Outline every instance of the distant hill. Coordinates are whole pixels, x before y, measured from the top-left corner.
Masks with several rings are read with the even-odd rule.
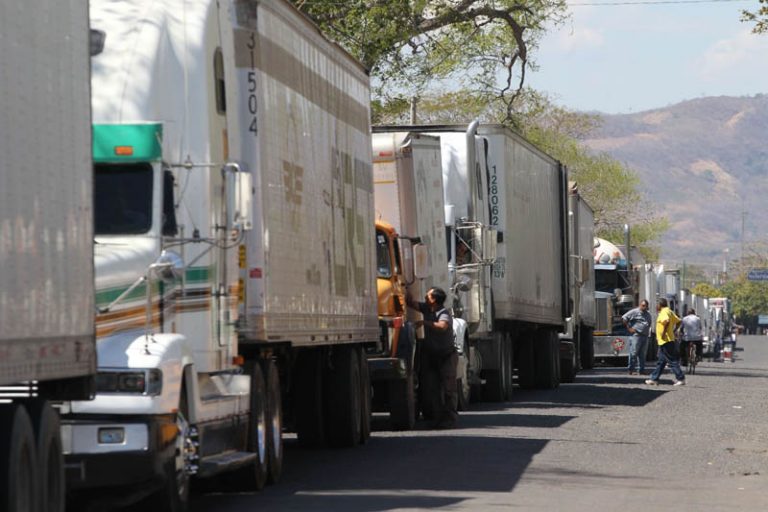
[[[688,262],[712,267],[722,262],[725,248],[730,248],[730,258],[740,257],[742,212],[747,212],[745,219],[745,245],[767,241],[768,213],[768,94],[751,97],[713,97],[691,100],[667,107],[633,114],[611,115],[602,114],[605,123],[587,142],[589,147],[609,154],[638,172],[649,201],[647,207],[657,209],[671,221],[671,228],[662,242],[662,260],[669,262]]]

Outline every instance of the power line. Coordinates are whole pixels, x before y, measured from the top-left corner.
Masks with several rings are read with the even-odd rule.
[[[750,2],[753,0],[645,0],[647,1],[639,0],[635,1],[607,2],[584,2],[568,3],[568,6],[613,6],[636,5],[648,5],[671,4],[690,4],[713,3],[725,3],[746,2]]]

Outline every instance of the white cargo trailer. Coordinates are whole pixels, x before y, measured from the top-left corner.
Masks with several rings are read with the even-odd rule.
[[[511,394],[513,363],[517,366],[521,385],[525,387],[556,387],[559,383],[560,364],[558,332],[563,331],[568,309],[566,226],[567,208],[567,173],[563,166],[511,130],[500,125],[481,125],[473,123],[469,126],[421,126],[377,127],[376,132],[407,130],[439,136],[441,138],[446,222],[452,229],[452,244],[467,244],[471,249],[463,261],[457,254],[451,261],[452,276],[468,290],[460,293],[462,316],[469,324],[470,340],[470,374],[481,377],[473,383],[483,383],[483,394],[489,400],[504,400]]]
[[[0,511],[61,511],[64,507],[63,455],[58,415],[49,404],[70,398],[87,399],[92,395],[96,360],[94,319],[91,130],[89,99],[89,30],[87,1],[76,0],[53,2],[33,1],[0,3],[0,210],[0,414]]]
[[[563,382],[572,382],[579,368],[592,369],[594,362],[593,332],[596,326],[594,263],[593,253],[594,245],[594,212],[581,195],[575,182],[569,182],[568,213],[569,281],[571,312],[566,323],[566,330],[561,335],[561,376]]]
[[[72,402],[65,418],[68,477],[79,494],[89,497],[131,486],[153,494],[156,509],[182,510],[188,501],[191,475],[202,478],[230,472],[226,479],[237,488],[256,489],[281,477],[283,419],[298,430],[300,439],[348,446],[364,441],[369,431],[369,382],[362,347],[377,340],[368,76],[344,50],[326,40],[309,20],[286,1],[206,0],[169,0],[147,4],[91,0],[91,25],[104,33],[104,48],[92,61],[95,184],[98,386],[94,402]]]

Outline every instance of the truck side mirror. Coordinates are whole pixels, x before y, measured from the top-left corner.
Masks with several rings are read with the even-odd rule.
[[[150,270],[162,281],[167,284],[175,282],[183,277],[184,269],[184,262],[180,255],[173,251],[167,250],[163,250],[155,262],[150,266]]]
[[[238,228],[244,231],[252,229],[251,214],[252,184],[252,179],[251,174],[241,170],[239,165],[235,163],[227,163],[222,170],[226,183],[227,228]]]
[[[455,283],[454,288],[456,292],[467,292],[471,290],[471,279],[465,275],[459,276],[459,280]]]
[[[424,244],[419,243],[414,245],[412,250],[413,254],[413,263],[414,277],[418,279],[423,279],[429,276],[429,254],[428,247]]]

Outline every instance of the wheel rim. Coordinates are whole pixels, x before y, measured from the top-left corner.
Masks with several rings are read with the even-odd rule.
[[[199,456],[197,448],[198,444],[196,438],[196,429],[192,428],[183,413],[179,411],[176,418],[176,423],[179,434],[176,439],[175,475],[176,483],[176,490],[180,498],[184,498],[187,495],[189,483],[189,476],[196,473]]]
[[[272,437],[271,440],[275,455],[278,459],[281,455],[282,450],[281,435],[282,430],[281,419],[281,405],[273,393],[272,400],[271,416],[270,420]],[[262,456],[262,448],[266,454],[266,434],[263,434],[264,440],[264,446],[259,445],[260,456]],[[269,392],[274,393],[274,390]]]
[[[256,421],[256,449],[259,455],[259,459],[263,464],[267,459],[267,415],[263,407],[258,413],[258,418]]]

